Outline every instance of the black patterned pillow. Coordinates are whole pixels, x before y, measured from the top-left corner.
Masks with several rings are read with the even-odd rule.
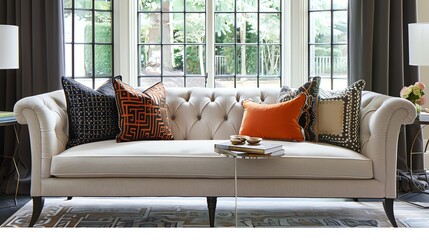
[[[319,98],[317,114],[317,124],[319,141],[351,149],[359,153],[361,149],[360,142],[360,115],[361,97],[365,84],[365,80],[359,80],[343,90],[335,91],[320,89],[319,92]]]
[[[278,102],[285,102],[290,100],[302,93],[306,94],[307,100],[303,107],[301,116],[299,120],[299,125],[303,128],[305,136],[305,141],[318,141],[318,136],[315,128],[316,120],[316,113],[320,82],[320,77],[315,77],[306,83],[302,86],[295,90],[293,90],[287,86],[283,86],[278,97]]]
[[[63,77],[62,82],[67,104],[67,111],[69,122],[69,139],[66,148],[68,148],[82,144],[92,142],[110,139],[114,139],[119,132],[118,123],[118,116],[113,85],[111,80],[107,81],[96,90],[88,87],[70,78]],[[116,79],[121,79],[121,76],[117,76]]]

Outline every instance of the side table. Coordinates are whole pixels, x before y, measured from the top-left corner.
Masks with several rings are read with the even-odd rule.
[[[410,166],[406,166],[407,170],[405,171],[398,171],[398,173],[407,176],[409,179],[410,188],[411,192],[405,194],[399,197],[400,200],[414,204],[424,208],[426,208],[429,203],[429,192],[425,188],[424,182],[425,180],[426,184],[429,184],[427,173],[428,172],[424,169],[413,170],[413,163],[414,155],[418,154],[422,154],[424,155],[428,148],[429,140],[426,143],[424,147],[422,152],[413,152],[414,146],[418,137],[426,126],[429,125],[429,114],[425,113],[421,113],[419,117],[411,124],[414,125],[419,125],[420,127],[419,131],[415,135],[412,142],[411,146],[410,157],[409,155],[410,162]],[[421,194],[426,195],[424,202],[427,202],[426,206],[418,203],[421,202]],[[418,189],[418,192],[413,192],[412,189]],[[420,177],[424,178],[424,181],[420,178]]]
[[[238,190],[238,182],[237,177],[238,179],[237,172],[237,158],[248,159],[261,159],[270,158],[281,157],[284,153],[284,152],[280,155],[272,156],[269,154],[265,155],[261,154],[262,155],[254,154],[248,154],[243,152],[229,151],[231,150],[221,149],[215,148],[215,152],[226,157],[231,158],[234,160],[234,188],[235,208],[235,227],[238,227],[238,210],[237,206]]]
[[[13,126],[15,137],[16,145],[12,156],[4,155],[0,155],[1,158],[10,159],[13,161],[14,167],[17,174],[17,181],[15,191],[14,202],[14,206],[18,205],[17,204],[17,196],[19,187],[20,179],[20,174],[16,160],[16,158],[18,151],[20,142],[17,128],[19,124],[18,123],[15,117],[0,117],[0,127],[4,127]]]

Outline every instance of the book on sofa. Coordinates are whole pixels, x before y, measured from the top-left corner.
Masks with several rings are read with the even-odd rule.
[[[247,153],[262,154],[270,154],[279,151],[283,149],[283,145],[279,144],[275,144],[261,143],[253,145],[248,144],[240,145],[235,145],[228,141],[229,142],[218,143],[220,144],[215,144],[214,147],[216,149],[222,149],[241,152]]]

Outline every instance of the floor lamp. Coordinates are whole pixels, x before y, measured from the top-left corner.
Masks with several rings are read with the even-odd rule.
[[[19,30],[18,26],[10,25],[0,25],[0,70],[13,69],[19,69]],[[15,196],[15,207],[17,204],[17,196],[20,178],[19,169],[18,171],[17,163],[15,159],[15,155],[17,152],[19,144],[19,139],[16,126],[17,125],[16,120],[12,120],[4,118],[3,117],[0,123],[1,127],[13,125],[17,142],[13,156],[8,156],[0,155],[0,157],[5,158],[12,158],[14,166],[18,177],[16,185]],[[8,116],[14,113],[7,112],[3,112],[3,116],[5,113],[7,117]]]

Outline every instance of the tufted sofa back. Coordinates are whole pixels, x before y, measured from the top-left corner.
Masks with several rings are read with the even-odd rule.
[[[221,139],[227,139],[231,135],[239,132],[243,115],[243,109],[241,105],[241,101],[250,97],[254,102],[271,104],[276,102],[280,89],[263,88],[259,89],[254,88],[250,89],[239,89],[183,88],[167,88],[167,101],[170,118],[171,127],[176,140]]]

